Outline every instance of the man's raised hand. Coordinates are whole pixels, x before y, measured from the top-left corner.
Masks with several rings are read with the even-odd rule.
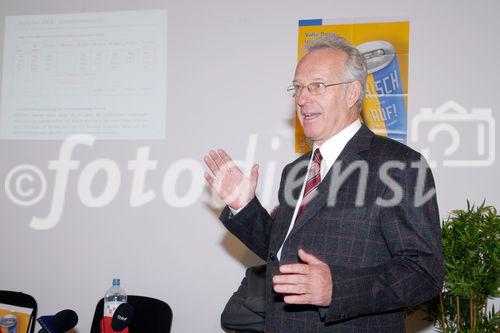
[[[212,173],[205,172],[204,176],[207,182],[227,205],[233,209],[237,210],[243,207],[252,200],[255,195],[258,177],[258,165],[254,164],[251,169],[250,177],[245,176],[241,170],[234,162],[224,150],[220,149],[216,151],[211,150],[208,156],[204,156],[204,161]]]

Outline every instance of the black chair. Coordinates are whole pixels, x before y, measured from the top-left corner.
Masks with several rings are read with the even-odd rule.
[[[230,330],[234,330],[235,333],[264,332],[265,324],[265,303],[266,265],[261,265],[247,268],[245,275],[238,290],[233,294],[227,303],[221,315],[221,324],[223,328]]]
[[[21,292],[9,291],[0,290],[0,303],[32,309],[31,313],[27,332],[34,333],[35,328],[35,324],[37,313],[37,303],[35,299],[31,295],[25,294]],[[23,331],[18,333],[24,333]]]
[[[171,329],[173,314],[169,305],[161,300],[143,296],[130,295],[127,297],[127,301],[134,309],[134,313],[132,321],[128,328],[129,333],[169,333]],[[103,317],[104,305],[103,298],[98,303],[96,307],[91,328],[91,333],[100,333],[100,322]]]

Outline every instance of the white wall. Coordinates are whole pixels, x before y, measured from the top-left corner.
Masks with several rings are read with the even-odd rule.
[[[48,161],[57,159],[61,141],[0,141],[0,176],[4,180],[11,169],[21,164],[32,164],[44,171],[48,182],[47,196],[35,206],[23,207],[13,204],[4,191],[0,191],[0,257],[2,262],[0,289],[22,290],[36,297],[42,314],[52,314],[64,308],[74,308],[80,316],[79,332],[88,332],[95,304],[108,287],[113,277],[120,276],[127,293],[153,296],[167,301],[174,310],[173,332],[220,332],[219,316],[227,299],[238,286],[246,265],[257,263],[257,259],[219,223],[208,191],[204,190],[194,203],[186,207],[175,207],[161,196],[163,174],[179,160],[193,159],[201,163],[202,156],[211,148],[224,147],[237,159],[245,159],[252,134],[256,134],[255,160],[261,164],[260,192],[273,189],[267,201],[269,207],[273,206],[281,168],[295,157],[293,150],[292,104],[284,89],[292,79],[296,56],[298,19],[315,18],[345,19],[354,18],[406,17],[410,20],[409,121],[424,107],[435,108],[452,99],[467,108],[485,107],[500,111],[500,103],[496,95],[500,63],[497,33],[500,29],[497,17],[500,6],[496,1],[481,1],[473,4],[468,1],[293,1],[255,2],[231,1],[99,0],[74,1],[52,0],[3,0],[0,4],[0,16],[167,8],[168,14],[167,139],[158,141],[97,141],[93,147],[79,146],[73,153],[73,158],[81,162],[81,168],[96,158],[109,158],[119,165],[122,177],[121,188],[115,200],[103,208],[87,208],[80,202],[77,192],[78,170],[70,173],[62,218],[55,228],[45,231],[32,230],[28,223],[33,216],[45,217],[50,209],[55,172],[47,169]],[[497,162],[487,168],[440,168],[434,169],[442,218],[452,209],[464,207],[466,199],[480,203],[485,197],[490,204],[499,206]],[[146,188],[155,190],[157,198],[145,206],[132,209],[128,203],[132,178],[126,162],[135,158],[137,149],[143,146],[151,147],[150,159],[158,161],[158,169],[148,174]],[[184,195],[188,188],[196,190],[203,184],[202,174],[191,175],[187,172],[182,174],[175,187],[178,195]],[[465,151],[473,154],[474,146],[470,134],[475,128],[473,123],[460,130]],[[447,137],[439,137],[431,146],[438,153],[448,144]],[[94,191],[102,190],[103,178],[97,178]],[[411,144],[417,149],[426,147],[425,141]],[[415,323],[421,332],[428,331],[422,323]],[[438,161],[445,157],[436,153]],[[4,29],[0,28],[0,43]]]

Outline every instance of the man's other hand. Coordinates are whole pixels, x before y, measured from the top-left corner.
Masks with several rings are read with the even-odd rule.
[[[280,274],[273,277],[274,291],[284,295],[284,301],[288,304],[310,304],[318,306],[326,306],[330,305],[332,294],[332,279],[330,269],[328,265],[313,255],[301,249],[298,252],[299,258],[305,263],[287,264],[280,266]]]

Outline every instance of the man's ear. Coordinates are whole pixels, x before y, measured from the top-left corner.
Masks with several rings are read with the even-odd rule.
[[[361,85],[360,81],[355,81],[348,85],[350,86],[349,87],[347,93],[347,97],[348,107],[350,108],[356,104],[356,103],[359,99],[361,91]]]

